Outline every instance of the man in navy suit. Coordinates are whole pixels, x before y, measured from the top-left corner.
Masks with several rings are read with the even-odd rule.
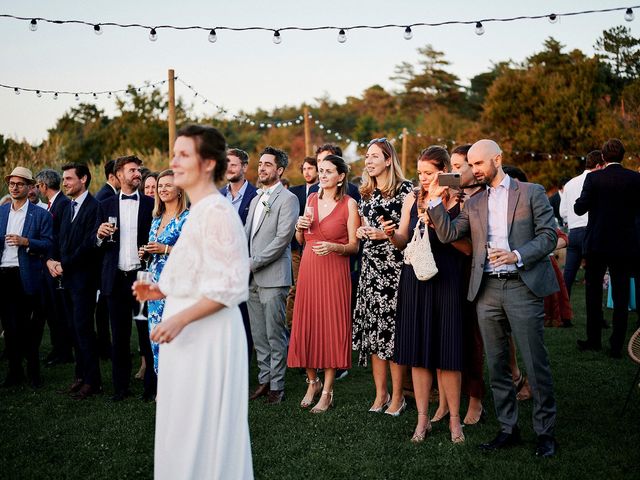
[[[134,312],[138,312],[139,306],[132,294],[132,285],[141,267],[138,251],[141,246],[147,243],[151,224],[154,201],[149,197],[139,194],[138,189],[141,182],[140,166],[142,162],[136,155],[117,158],[114,169],[121,186],[120,194],[104,200],[101,204],[101,213],[98,219],[97,244],[104,252],[101,280],[101,292],[106,296],[112,332],[112,374],[114,390],[113,401],[120,401],[131,395],[129,388],[130,384],[131,370],[130,344],[132,317]],[[148,366],[153,365],[147,320],[136,322],[140,349]],[[145,372],[143,400],[150,401],[155,397],[156,387],[156,376],[153,368],[147,368]],[[117,227],[113,226],[109,221],[109,217],[116,217]]]
[[[299,213],[300,217],[304,215],[307,198],[310,192],[311,188],[318,184],[318,171],[316,157],[306,157],[301,167],[301,172],[305,181],[302,185],[291,187],[289,190],[297,196],[300,208]],[[286,322],[289,329],[292,327],[294,300],[295,302],[296,287],[298,276],[302,252],[302,247],[297,241],[294,234],[291,244],[293,278],[293,282],[287,298],[286,315]]]
[[[96,330],[98,342],[99,357],[105,360],[111,358],[111,337],[110,333],[108,311],[105,297],[100,293],[96,308],[95,316]],[[104,170],[106,181],[105,185],[96,193],[95,198],[97,201],[101,202],[111,197],[117,196],[120,188],[120,183],[114,172],[115,160],[110,160],[104,165]]]
[[[70,205],[63,214],[60,222],[58,241],[53,250],[53,254],[47,262],[47,267],[51,278],[62,281],[69,319],[74,336],[76,358],[75,379],[67,391],[74,399],[83,400],[94,394],[102,391],[96,335],[93,324],[96,292],[98,288],[100,261],[100,255],[95,243],[95,227],[100,208],[99,202],[89,194],[88,189],[92,177],[87,166],[83,164],[69,164],[62,167],[64,189],[71,199]]]
[[[52,217],[47,211],[28,201],[29,187],[35,183],[31,171],[23,167],[17,167],[6,178],[12,202],[0,207],[0,308],[5,337],[6,352],[9,360],[9,370],[2,386],[10,386],[22,383],[24,376],[22,360],[26,357],[28,378],[32,387],[37,388],[42,385],[39,362],[39,347],[43,326],[39,321],[39,317],[33,315],[33,306],[42,288],[43,263],[42,257],[47,255],[52,244]]]
[[[609,139],[601,149],[605,167],[586,176],[581,195],[575,202],[574,210],[577,215],[589,213],[583,247],[586,264],[585,278],[586,282],[585,292],[587,315],[587,340],[578,340],[578,349],[583,350],[601,350],[602,312],[602,283],[605,272],[609,269],[614,307],[610,345],[610,357],[621,358],[627,328],[630,279],[633,267],[637,264],[640,253],[636,220],[640,210],[640,202],[637,195],[640,190],[640,174],[624,168],[621,164],[626,150],[619,139]]]
[[[62,363],[68,363],[73,362],[72,347],[72,334],[67,321],[63,296],[57,288],[57,282],[49,275],[45,274],[42,295],[43,311],[49,326],[52,350],[46,358],[46,366],[50,367]],[[36,186],[41,196],[47,200],[46,208],[53,217],[53,248],[57,244],[59,236],[60,222],[63,213],[70,201],[60,190],[61,177],[57,171],[50,169],[44,169],[35,175]]]
[[[245,224],[251,201],[257,194],[257,189],[249,182],[245,178],[249,163],[249,156],[245,151],[236,148],[232,148],[227,151],[227,164],[226,179],[229,183],[220,190],[220,193],[230,201],[238,213],[243,224]],[[247,341],[249,358],[251,358],[253,347],[253,342],[250,327],[250,321],[246,302],[242,302],[239,306],[242,315]]]

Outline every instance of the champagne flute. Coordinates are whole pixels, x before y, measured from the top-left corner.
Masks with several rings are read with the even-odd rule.
[[[153,273],[141,270],[137,272],[137,282],[141,284],[151,284],[153,279]],[[140,306],[139,313],[134,317],[134,320],[142,321],[146,321],[147,317],[144,314],[144,306],[146,301],[139,301]]]
[[[308,205],[305,209],[305,216],[309,218],[310,222],[313,222],[314,216],[314,208],[309,206]],[[307,233],[311,234],[311,226],[309,226],[307,230]]]
[[[492,241],[488,241],[486,244],[488,260],[490,264],[492,270],[492,273],[496,273],[496,270],[491,264],[495,259],[495,257],[492,257],[494,250],[498,248],[497,242]]]
[[[112,228],[114,231],[117,225],[117,217],[113,216],[109,216],[111,217],[108,217],[108,222]],[[107,241],[111,243],[114,243],[115,241],[113,238],[113,233],[112,233]]]

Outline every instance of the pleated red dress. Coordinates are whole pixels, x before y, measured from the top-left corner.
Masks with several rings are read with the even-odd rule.
[[[318,197],[315,193],[309,196],[308,203],[316,212],[311,227],[311,233],[305,232],[305,245],[300,266],[293,315],[293,321],[288,356],[288,366],[296,368],[334,368],[347,369],[351,367],[351,282],[349,264],[349,257],[332,252],[324,256],[317,255],[311,248],[314,243],[324,241],[342,244],[348,244],[348,219],[349,215],[348,202],[350,197],[344,196],[330,213],[319,223],[318,218]]]

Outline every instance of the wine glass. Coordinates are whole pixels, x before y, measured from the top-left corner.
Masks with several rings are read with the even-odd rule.
[[[60,275],[56,278],[57,280],[57,285],[56,290],[64,290],[64,287],[62,281],[62,275]]]
[[[115,230],[115,229],[117,225],[117,217],[113,216],[109,216],[111,217],[108,217],[108,222],[113,229]],[[113,238],[113,233],[112,233],[107,241],[111,243],[114,243],[115,241]]]
[[[493,255],[494,250],[498,248],[497,242],[492,241],[488,241],[486,244],[488,261],[489,261],[492,271],[492,273],[495,273],[496,271],[494,267],[490,264],[496,259],[496,257],[491,255]]]
[[[305,209],[305,216],[309,218],[310,222],[313,222],[314,216],[314,208],[312,207],[307,206]],[[311,226],[309,226],[307,230],[307,233],[311,234]]]
[[[141,284],[151,284],[153,279],[153,273],[141,270],[137,272],[137,282]],[[144,309],[145,301],[139,301],[140,306],[139,313],[134,317],[134,320],[145,321],[148,319],[144,314]]]

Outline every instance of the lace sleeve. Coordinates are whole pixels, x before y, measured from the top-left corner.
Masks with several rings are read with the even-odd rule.
[[[200,258],[201,262],[198,280],[198,293],[207,298],[223,304],[228,307],[234,306],[248,299],[249,259],[246,238],[239,217],[230,204],[213,200],[210,204],[205,205],[200,213],[198,221],[198,239],[201,253]]]

